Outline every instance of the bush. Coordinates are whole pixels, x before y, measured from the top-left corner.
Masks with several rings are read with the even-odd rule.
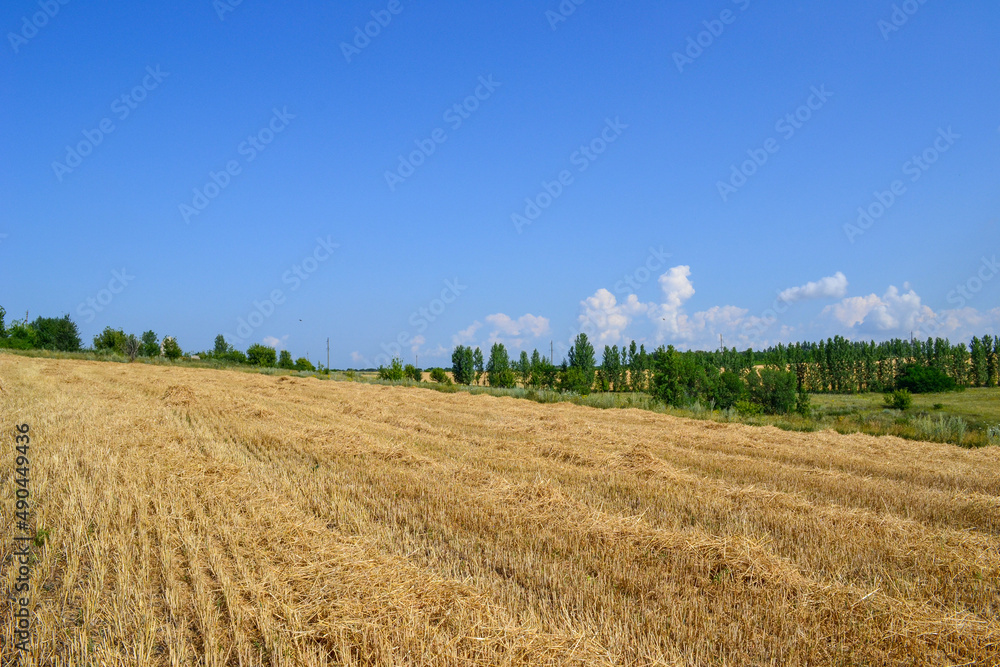
[[[22,321],[14,321],[9,328],[6,329],[6,336],[0,340],[0,347],[23,350],[33,349],[38,347],[39,338],[38,333],[32,326]]]
[[[955,390],[957,386],[955,380],[936,368],[913,364],[909,364],[902,369],[901,375],[897,383],[897,388],[907,390],[912,393],[935,393]]]
[[[163,341],[163,355],[172,360],[175,360],[182,356],[182,351],[174,337],[165,337]]]
[[[912,405],[912,395],[909,390],[901,389],[885,394],[884,399],[885,405],[890,408],[900,410],[908,410]]]
[[[416,382],[422,381],[422,373],[421,369],[417,368],[413,365],[407,364],[404,369],[404,377],[411,379]]]
[[[914,423],[918,437],[925,440],[939,442],[948,442],[961,445],[968,427],[967,423],[963,418],[944,415],[939,415],[935,417],[925,416],[917,418]]]
[[[1000,445],[1000,424],[988,427],[987,432],[987,443],[990,445],[996,446]]]
[[[101,333],[93,338],[93,348],[97,351],[109,351],[124,355],[127,337],[123,330],[115,330],[110,327],[106,327]]]
[[[451,380],[444,369],[440,368],[435,368],[430,370],[430,376],[431,380],[437,383],[446,384],[452,384]]]
[[[808,418],[811,414],[811,398],[809,393],[802,388],[800,388],[797,393],[795,412],[804,417]]]
[[[277,354],[275,349],[261,344],[254,344],[249,347],[246,353],[248,364],[260,367],[274,367],[276,364]]]
[[[379,366],[378,371],[378,376],[380,380],[397,381],[403,380],[405,376],[404,368],[402,362],[398,357],[394,357],[391,361],[388,367]]]
[[[796,404],[797,394],[796,387],[798,382],[795,373],[771,368],[763,368],[757,373],[751,372],[748,378],[748,387],[751,401],[762,407],[766,414],[785,414],[792,411]]]
[[[743,417],[754,416],[761,416],[764,412],[764,408],[760,405],[749,401],[745,399],[741,399],[735,403],[733,407],[739,415]]]
[[[314,365],[306,358],[300,358],[295,361],[294,366],[295,370],[302,371],[314,372],[316,369]]]

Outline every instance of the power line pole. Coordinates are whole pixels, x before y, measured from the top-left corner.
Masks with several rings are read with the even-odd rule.
[[[330,340],[328,336],[327,341],[327,364],[326,368],[327,374],[329,374],[330,366]]]
[[[554,356],[553,347],[553,343],[550,339],[550,364],[554,366]]]

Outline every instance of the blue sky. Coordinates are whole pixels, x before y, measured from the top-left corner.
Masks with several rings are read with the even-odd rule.
[[[398,349],[404,360],[443,366],[458,343],[562,349],[579,330],[606,345],[633,339],[682,347],[753,346],[836,335],[876,339],[933,333],[957,339],[1000,330],[1000,252],[1000,9],[995,2],[764,2],[749,0],[676,3],[544,2],[466,3],[193,1],[148,3],[11,0],[0,9],[0,90],[0,301],[11,317],[71,314],[87,340],[105,326],[173,335],[188,352],[209,348],[219,332],[242,348],[262,340],[321,361],[329,335],[333,367],[377,365]]]

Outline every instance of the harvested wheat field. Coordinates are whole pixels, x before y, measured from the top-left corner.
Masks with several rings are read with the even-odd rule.
[[[998,665],[1000,655],[1000,452],[836,433],[802,433],[685,420],[636,410],[606,410],[422,390],[174,367],[33,359],[0,354],[0,385],[5,451],[0,459],[4,536],[13,535],[14,423],[32,426],[32,490],[37,526],[51,531],[33,567],[36,664],[97,665]],[[4,665],[12,656],[10,623],[4,623]],[[0,548],[9,564],[13,540],[5,538]],[[5,622],[13,609],[5,598],[0,605]]]

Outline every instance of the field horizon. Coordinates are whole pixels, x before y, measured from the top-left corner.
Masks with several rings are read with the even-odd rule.
[[[0,397],[9,447],[0,460],[4,534],[14,535],[14,424],[30,423],[34,532],[32,575],[35,664],[165,665],[600,664],[655,665],[986,665],[1000,662],[1000,450],[824,431],[809,433],[688,419],[636,409],[601,410],[567,403],[545,404],[480,394],[171,366],[109,363],[0,355]],[[0,662],[13,658],[11,630],[5,623]],[[0,544],[4,564],[13,556],[10,539]],[[16,576],[10,567],[1,579],[9,590]],[[13,612],[4,595],[0,617]]]

